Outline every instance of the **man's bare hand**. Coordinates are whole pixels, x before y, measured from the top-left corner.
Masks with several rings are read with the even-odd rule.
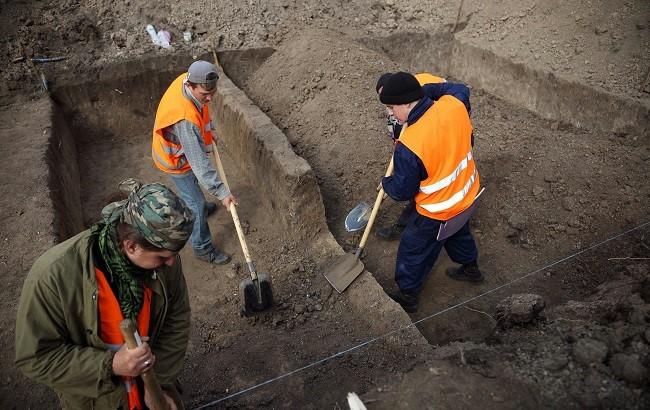
[[[112,366],[113,374],[120,376],[130,376],[134,377],[139,375],[153,366],[155,358],[148,344],[146,342],[134,349],[128,349],[125,343],[119,350],[118,350],[113,358]]]
[[[224,207],[228,210],[230,210],[230,204],[238,205],[238,203],[234,195],[231,194],[229,195],[221,201]]]

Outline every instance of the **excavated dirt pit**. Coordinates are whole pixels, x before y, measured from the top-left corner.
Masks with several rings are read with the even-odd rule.
[[[212,267],[193,258],[188,248],[181,253],[193,311],[192,336],[182,380],[187,408],[209,404],[216,408],[343,408],[347,391],[359,391],[369,408],[538,408],[549,403],[567,408],[588,407],[594,396],[601,403],[632,403],[624,409],[648,404],[647,378],[630,384],[612,380],[609,360],[597,366],[572,365],[571,346],[586,335],[607,337],[608,328],[640,329],[608,353],[636,354],[647,367],[649,335],[643,334],[648,312],[635,316],[613,303],[593,317],[582,317],[580,308],[566,309],[566,302],[627,298],[637,294],[639,285],[648,275],[647,261],[607,268],[610,258],[648,255],[648,226],[496,292],[492,290],[647,220],[648,133],[631,118],[618,116],[615,129],[585,126],[584,113],[574,115],[561,104],[542,112],[512,97],[540,101],[523,82],[541,78],[523,69],[520,93],[501,93],[474,59],[475,72],[461,71],[462,64],[442,66],[437,63],[453,46],[440,47],[436,59],[426,55],[394,55],[406,41],[398,35],[386,50],[327,31],[307,31],[277,48],[222,52],[218,55],[225,72],[212,111],[216,119],[228,178],[238,199],[249,246],[260,270],[272,273],[276,303],[272,310],[247,319],[238,315],[238,283],[247,276],[230,216],[222,209],[209,219],[216,244],[232,255],[239,266]],[[421,298],[420,311],[409,318],[382,290],[392,289],[397,242],[382,242],[372,235],[363,258],[367,271],[345,293],[338,295],[321,275],[334,256],[355,248],[361,236],[344,232],[344,216],[360,201],[372,201],[391,152],[382,109],[373,89],[378,74],[399,69],[430,72],[468,83],[473,89],[472,101],[478,166],[487,189],[473,224],[487,281],[479,286],[449,282],[443,272],[450,263],[443,255],[429,276]],[[47,98],[3,111],[8,132],[30,136],[26,146],[8,146],[7,152],[19,152],[18,161],[35,164],[22,174],[7,161],[3,171],[18,177],[4,188],[20,194],[5,210],[13,230],[2,231],[9,257],[0,267],[7,277],[12,265],[21,272],[1,291],[6,310],[15,310],[21,282],[37,254],[91,224],[119,181],[126,177],[173,184],[153,167],[150,158],[150,130],[158,101],[170,81],[193,60],[185,56],[167,56],[105,67],[100,73],[66,73],[52,87],[53,103]],[[501,332],[495,329],[494,310],[498,300],[516,292],[536,292],[546,300],[551,320],[532,329]],[[12,372],[3,381],[0,404],[8,408],[46,408],[52,392]],[[2,318],[2,363],[11,363],[13,319]],[[378,226],[393,223],[402,206],[389,200],[382,207]],[[545,368],[541,363],[561,356],[564,364]],[[455,309],[447,308],[486,292],[491,293]],[[621,284],[604,286],[614,275]],[[571,316],[569,326],[556,321]],[[27,195],[24,186],[39,188]],[[649,306],[645,299],[633,306]],[[19,229],[25,225],[44,229]]]

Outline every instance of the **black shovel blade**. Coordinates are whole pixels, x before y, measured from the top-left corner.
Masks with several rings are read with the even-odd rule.
[[[272,292],[271,279],[269,273],[258,273],[256,282],[249,278],[242,281],[239,286],[241,301],[241,313],[245,316],[250,316],[257,312],[263,311],[271,307],[273,303],[273,296]],[[259,295],[261,299],[258,295],[258,285],[259,287]]]

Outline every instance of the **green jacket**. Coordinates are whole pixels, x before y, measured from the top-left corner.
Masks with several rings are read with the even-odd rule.
[[[16,323],[16,364],[26,376],[51,387],[58,393],[63,407],[67,409],[107,409],[128,408],[124,385],[119,377],[111,376],[112,356],[99,334],[97,285],[95,275],[92,246],[97,237],[87,230],[48,250],[37,259],[27,277],[22,290]],[[156,358],[154,370],[163,388],[173,397],[176,392],[175,383],[182,368],[189,337],[190,319],[189,298],[179,256],[174,265],[161,268],[144,280],[152,290],[150,333],[150,346]]]

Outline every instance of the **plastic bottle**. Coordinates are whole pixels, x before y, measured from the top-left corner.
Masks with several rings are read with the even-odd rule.
[[[153,43],[157,45],[161,45],[160,39],[159,38],[153,25],[149,24],[146,26],[146,30],[150,36]]]
[[[171,36],[169,32],[164,30],[159,30],[157,34],[161,47],[166,48],[170,48]]]

